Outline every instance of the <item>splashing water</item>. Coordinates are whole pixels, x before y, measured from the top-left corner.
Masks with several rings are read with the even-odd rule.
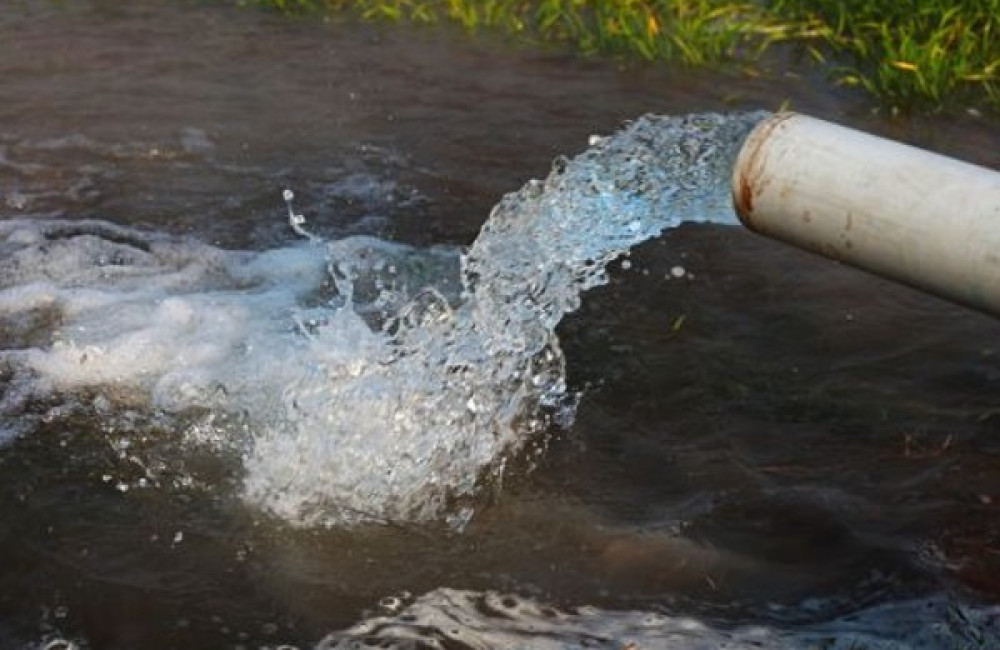
[[[579,307],[582,292],[606,281],[605,266],[631,247],[685,221],[734,223],[727,183],[732,163],[745,136],[765,114],[642,117],[611,138],[594,138],[591,148],[573,160],[558,159],[548,179],[533,182],[499,202],[466,256],[447,248],[420,250],[358,236],[323,244],[307,232],[288,200],[291,225],[309,244],[258,253],[225,251],[202,244],[141,233],[100,222],[10,221],[0,224],[0,318],[5,332],[0,367],[9,380],[0,402],[9,436],[36,417],[51,417],[73,394],[77,403],[153,409],[183,418],[191,439],[234,447],[242,457],[244,498],[263,509],[299,525],[337,525],[386,520],[427,521],[447,516],[458,527],[470,516],[473,499],[483,483],[501,479],[506,459],[526,446],[556,418],[570,416],[563,358],[554,329],[565,314]],[[65,396],[59,407],[51,404],[53,395]]]

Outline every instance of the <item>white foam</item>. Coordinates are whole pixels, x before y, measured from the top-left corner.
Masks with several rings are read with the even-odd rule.
[[[92,222],[72,224],[41,221],[13,221],[0,224],[0,242],[6,253],[2,261],[4,285],[0,292],[0,317],[5,323],[28,322],[35,345],[5,341],[4,359],[15,363],[21,400],[53,391],[70,394],[86,389],[144,395],[147,405],[175,412],[203,404],[207,396],[195,387],[243,383],[250,364],[260,366],[264,360],[248,358],[246,350],[260,344],[262,350],[293,345],[288,319],[303,296],[318,290],[325,280],[325,252],[317,246],[254,254],[222,251],[196,242],[175,241]]]

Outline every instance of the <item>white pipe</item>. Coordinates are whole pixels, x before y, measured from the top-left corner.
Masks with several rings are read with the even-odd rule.
[[[1000,315],[1000,173],[799,114],[779,113],[759,124],[747,138],[737,158],[732,181],[735,210],[745,226],[757,232],[960,303]]]

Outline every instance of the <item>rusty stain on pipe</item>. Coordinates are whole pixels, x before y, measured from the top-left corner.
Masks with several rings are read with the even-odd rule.
[[[764,186],[768,183],[764,173],[766,167],[762,159],[766,154],[765,145],[775,130],[779,129],[782,123],[796,114],[786,112],[777,114],[758,125],[747,138],[741,150],[735,167],[736,173],[733,198],[737,215],[746,226],[753,229],[753,212],[755,188]]]

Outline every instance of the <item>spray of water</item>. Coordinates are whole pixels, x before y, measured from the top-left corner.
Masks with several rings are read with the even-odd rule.
[[[565,314],[579,307],[582,292],[606,281],[605,265],[631,247],[685,221],[733,222],[728,185],[729,169],[743,138],[764,114],[643,117],[610,138],[593,138],[590,148],[575,159],[557,159],[549,176],[503,198],[466,254],[450,249],[420,250],[361,236],[324,243],[308,231],[286,192],[290,225],[305,241],[299,246],[257,253],[228,251],[100,223],[17,220],[0,223],[0,316],[6,333],[0,360],[8,379],[0,404],[7,422],[29,422],[31,413],[50,418],[52,395],[171,414],[187,424],[190,439],[234,448],[243,465],[242,491],[246,501],[297,525],[338,525],[387,520],[424,521],[447,518],[458,527],[469,518],[478,489],[501,478],[508,459],[541,435],[555,417],[570,417],[562,354],[554,329]]]
[[[729,170],[742,139],[763,115],[728,117],[713,115],[640,119],[612,138],[596,139],[589,150],[573,160],[557,159],[550,177],[507,196],[496,206],[462,264],[462,294],[455,305],[431,292],[385,320],[380,332],[349,324],[354,312],[344,309],[314,332],[315,363],[287,389],[283,420],[258,437],[248,461],[247,495],[267,508],[295,520],[335,515],[338,521],[374,516],[423,521],[449,513],[460,521],[471,512],[460,504],[471,498],[486,476],[499,478],[506,458],[519,450],[549,424],[544,414],[556,411],[566,398],[562,355],[554,329],[565,314],[577,308],[582,291],[604,282],[607,263],[634,245],[685,221],[732,222],[728,182]],[[353,332],[356,354],[346,354],[340,344],[346,332]],[[343,269],[345,277],[358,278],[357,270]]]

